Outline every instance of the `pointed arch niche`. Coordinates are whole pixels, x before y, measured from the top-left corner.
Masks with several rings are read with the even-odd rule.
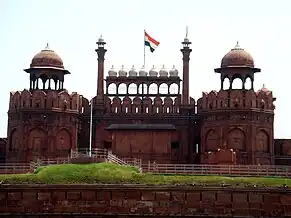
[[[212,129],[208,131],[205,138],[205,151],[216,151],[218,148],[218,140],[219,138],[217,132],[214,130]]]
[[[269,152],[269,135],[266,131],[262,130],[261,130],[257,133],[256,138],[256,151],[261,152]]]
[[[19,137],[19,133],[17,129],[14,129],[11,133],[10,137],[9,148],[10,151],[14,151],[18,149],[19,149],[20,140]]]
[[[60,129],[57,134],[56,137],[56,148],[57,150],[66,151],[70,151],[71,147],[72,149],[72,144],[71,135],[69,131],[65,129]]]
[[[241,151],[245,151],[246,149],[246,139],[245,134],[241,129],[235,128],[230,131],[229,130],[228,137],[228,141],[227,145],[229,149],[232,149]]]
[[[28,149],[38,151],[42,151],[40,150],[45,149],[45,145],[46,135],[45,131],[40,128],[33,128],[29,133]]]

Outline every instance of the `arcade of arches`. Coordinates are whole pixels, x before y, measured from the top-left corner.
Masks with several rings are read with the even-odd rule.
[[[246,152],[250,151],[255,152],[262,154],[266,154],[271,151],[270,150],[270,138],[269,134],[265,131],[264,130],[260,130],[256,133],[255,142],[249,141],[252,146],[248,146],[246,133],[241,129],[239,128],[234,128],[227,132],[227,140],[223,140],[223,139],[219,134],[217,130],[211,129],[206,133],[205,138],[205,152],[216,152],[220,150],[220,149],[224,149],[228,150],[231,149],[235,152]]]
[[[63,128],[58,131],[55,137],[54,136],[50,142],[47,132],[41,128],[34,128],[30,130],[27,139],[25,136],[23,139],[18,129],[14,129],[11,134],[10,139],[9,151],[14,152],[20,152],[18,151],[33,153],[34,155],[38,154],[38,157],[44,157],[48,158],[48,156],[52,151],[55,156],[69,156],[72,146],[72,142],[71,135],[69,131]],[[25,145],[21,144],[22,139],[23,140],[27,140],[27,144],[26,142],[27,147],[22,147]],[[35,157],[27,157],[27,159],[32,159]]]

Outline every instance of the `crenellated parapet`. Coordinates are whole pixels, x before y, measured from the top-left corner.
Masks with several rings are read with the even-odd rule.
[[[83,96],[75,92],[69,94],[67,90],[59,91],[51,90],[47,91],[39,90],[30,91],[26,89],[22,90],[24,91],[10,92],[10,96],[9,111],[18,110],[46,110],[44,109],[72,112],[82,113],[84,109],[84,100]]]
[[[123,98],[117,97],[111,98],[106,98],[105,106],[107,110],[107,113],[116,114],[147,114],[151,115],[156,114],[179,114],[180,112],[181,99],[178,97],[173,99],[169,97],[162,98],[158,96],[153,98],[147,97],[144,98],[136,97],[132,99],[127,96]],[[195,101],[192,97],[190,101],[192,107],[195,108]]]
[[[198,99],[198,113],[202,113],[220,110],[235,110],[254,109],[261,110],[259,111],[273,112],[275,108],[274,102],[275,100],[271,91],[267,90],[265,87],[256,92],[252,90],[221,90],[217,92],[212,90],[210,93],[203,92],[202,98]]]

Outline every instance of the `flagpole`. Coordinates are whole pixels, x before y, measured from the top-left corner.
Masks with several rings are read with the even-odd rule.
[[[90,106],[91,106],[90,111],[90,128],[89,132],[90,136],[89,143],[89,157],[91,157],[92,151],[92,137],[93,133],[92,135],[93,119],[93,97],[90,102],[91,103]]]
[[[145,46],[146,48],[145,43],[145,29],[144,32],[143,40],[144,50],[144,68],[145,66]]]

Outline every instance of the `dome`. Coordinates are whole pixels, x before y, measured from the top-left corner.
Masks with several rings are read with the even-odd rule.
[[[121,77],[126,77],[127,75],[127,73],[125,69],[124,70],[124,65],[122,65],[122,68],[118,71],[118,75]]]
[[[46,47],[46,48],[34,56],[34,57],[31,62],[30,67],[33,68],[37,68],[44,67],[48,68],[48,67],[60,69],[64,69],[63,62],[62,60],[53,50],[49,49],[48,43]]]
[[[168,76],[168,72],[164,66],[164,64],[162,68],[159,72],[159,76],[163,77],[167,77]]]
[[[149,73],[145,70],[145,66],[143,66],[139,72],[139,76],[147,76],[148,74]]]
[[[149,76],[156,77],[158,76],[158,72],[156,70],[154,66],[153,67],[149,72]]]
[[[254,61],[251,55],[243,49],[241,48],[237,42],[237,45],[229,52],[222,58],[221,64],[221,68],[234,67],[249,67],[253,68],[254,66]]]
[[[129,76],[137,76],[137,72],[134,66],[132,66],[131,70],[129,72]]]
[[[113,64],[111,68],[108,72],[108,75],[111,77],[116,77],[117,75],[117,71],[115,71]]]
[[[169,72],[170,76],[175,77],[179,76],[178,75],[178,71],[175,67],[175,64],[173,67]]]

